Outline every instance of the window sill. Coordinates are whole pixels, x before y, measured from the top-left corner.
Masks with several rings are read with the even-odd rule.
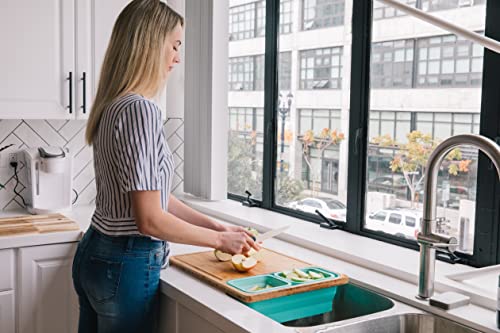
[[[221,220],[244,226],[253,227],[262,232],[282,226],[290,224],[291,226],[286,232],[277,236],[276,238],[312,251],[350,263],[361,267],[414,285],[416,295],[419,266],[419,252],[366,237],[339,230],[329,230],[321,228],[316,224],[282,214],[259,208],[251,208],[243,206],[238,202],[232,200],[212,201],[206,201],[187,194],[177,195],[185,203],[201,212]],[[451,264],[436,260],[435,290],[439,292],[454,291],[470,296],[472,303],[492,310],[496,309],[496,287],[493,283],[491,291],[478,290],[469,285],[449,279],[448,275],[462,272],[471,271],[471,267],[458,264]]]

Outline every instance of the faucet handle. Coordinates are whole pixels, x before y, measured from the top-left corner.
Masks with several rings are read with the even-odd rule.
[[[458,241],[456,237],[449,236],[440,234],[435,234],[433,233],[427,236],[426,236],[421,233],[419,233],[417,237],[417,241],[421,244],[425,244],[433,248],[440,249],[445,251],[454,252],[458,249]]]

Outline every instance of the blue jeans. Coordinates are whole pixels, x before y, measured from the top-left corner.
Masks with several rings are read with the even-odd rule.
[[[148,237],[126,236],[111,237],[103,234],[91,227],[85,234],[79,245],[74,258],[72,272],[74,286],[78,296],[80,306],[79,333],[123,333],[152,332],[156,325],[159,296],[159,287],[160,271],[168,256],[166,242],[152,240]]]

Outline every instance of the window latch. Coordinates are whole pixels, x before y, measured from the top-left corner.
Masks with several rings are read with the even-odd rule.
[[[339,229],[343,229],[345,223],[340,221],[336,221],[331,219],[326,218],[320,211],[316,209],[315,212],[326,222],[321,222],[320,225],[320,227],[332,230]]]
[[[245,192],[247,195],[247,199],[246,199],[242,201],[242,205],[249,207],[256,207],[260,206],[258,202],[251,198],[252,194],[247,190]]]

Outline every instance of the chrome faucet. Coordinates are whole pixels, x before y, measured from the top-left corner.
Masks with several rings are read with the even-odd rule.
[[[452,150],[461,145],[469,145],[479,149],[485,153],[492,161],[496,168],[500,179],[500,147],[492,140],[481,135],[465,134],[450,137],[439,144],[432,153],[428,160],[425,172],[425,177],[423,207],[423,217],[421,223],[421,231],[418,233],[417,240],[420,246],[420,258],[418,298],[423,299],[428,299],[433,295],[434,289],[435,263],[436,249],[440,248],[452,252],[456,250],[458,243],[457,238],[435,233],[436,223],[436,209],[437,203],[436,196],[437,178],[440,165],[445,156]]]

